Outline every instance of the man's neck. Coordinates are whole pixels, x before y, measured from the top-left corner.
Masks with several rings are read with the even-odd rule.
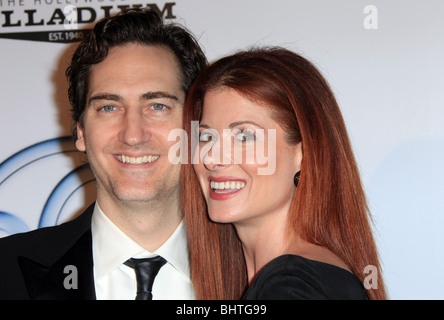
[[[174,198],[174,201],[164,202],[160,205],[153,202],[118,202],[102,201],[98,198],[98,203],[103,212],[119,229],[145,249],[152,252],[161,246],[171,235],[177,228],[182,219],[182,215],[179,209],[179,200]]]

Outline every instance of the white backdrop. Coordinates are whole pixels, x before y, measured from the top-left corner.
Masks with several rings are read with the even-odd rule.
[[[444,2],[439,0],[415,1],[311,0],[177,0],[173,2],[133,0],[0,0],[0,134],[1,138],[0,161],[0,236],[60,223],[77,214],[95,198],[91,174],[81,166],[84,160],[74,149],[70,139],[65,137],[70,135],[70,118],[64,73],[75,43],[60,43],[61,39],[71,39],[82,35],[64,28],[62,12],[65,7],[73,4],[83,9],[79,27],[84,29],[86,22],[101,18],[107,9],[114,13],[120,5],[155,4],[173,21],[184,24],[197,36],[210,61],[251,45],[281,45],[300,53],[315,63],[331,84],[343,113],[362,175],[375,225],[375,233],[382,260],[387,288],[392,299],[444,299],[444,255],[441,247],[444,242],[444,186],[444,62]],[[69,20],[71,14],[67,11],[64,16]],[[26,40],[10,39],[19,37]]]

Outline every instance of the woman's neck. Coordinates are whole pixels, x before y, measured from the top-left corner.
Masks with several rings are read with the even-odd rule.
[[[249,284],[258,272],[267,264],[274,259],[282,255],[287,254],[297,255],[308,259],[330,264],[344,269],[351,272],[349,268],[344,261],[331,251],[325,247],[308,242],[295,233],[289,235],[284,228],[284,224],[273,224],[274,220],[266,223],[260,228],[251,226],[234,224],[242,244],[247,270]]]
[[[261,221],[253,221],[234,223],[238,235],[241,241],[247,268],[248,278],[249,283],[253,279],[257,272],[261,270],[266,264],[275,258],[283,254],[288,253],[289,249],[294,246],[294,241],[288,239],[285,230],[285,220],[277,219],[264,219]]]

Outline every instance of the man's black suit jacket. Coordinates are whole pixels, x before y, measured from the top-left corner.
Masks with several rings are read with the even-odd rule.
[[[11,299],[95,299],[92,250],[91,220],[94,204],[89,207],[76,219],[58,226],[38,229],[30,232],[13,235],[0,239],[0,300]]]

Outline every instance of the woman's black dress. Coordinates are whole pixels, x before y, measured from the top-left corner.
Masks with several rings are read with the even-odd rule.
[[[357,277],[349,271],[333,265],[304,258],[297,255],[283,255],[276,258],[263,267],[254,278],[243,298],[245,300],[289,300],[291,299],[318,300],[322,299],[343,300],[347,299],[354,300],[368,299],[365,289]]]

